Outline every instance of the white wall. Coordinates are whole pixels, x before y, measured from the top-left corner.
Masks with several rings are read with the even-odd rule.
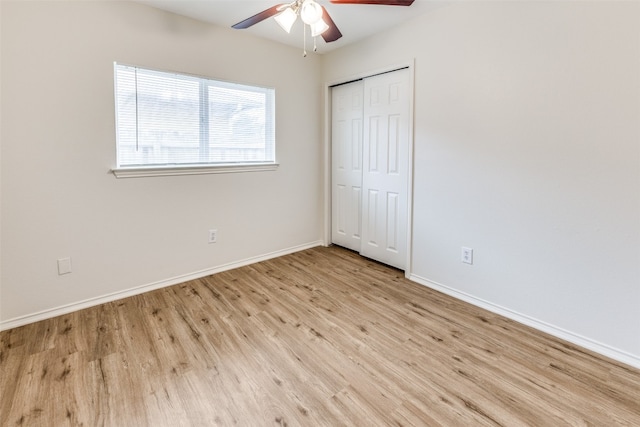
[[[84,301],[150,284],[164,284],[227,265],[318,244],[322,237],[321,177],[321,140],[320,57],[302,58],[297,49],[257,39],[235,30],[212,26],[140,5],[123,2],[22,2],[2,1],[1,30],[2,73],[1,234],[0,319],[4,328],[60,313],[59,307],[75,308]],[[115,165],[113,61],[276,88],[278,171],[237,174],[118,179],[107,172]],[[56,259],[71,256],[73,273],[58,277]],[[218,228],[218,244],[207,244],[208,228]]]
[[[640,35],[640,2],[459,2],[417,18],[411,23],[327,55],[324,64],[324,81],[331,82],[415,58],[415,155],[412,279],[510,316],[640,367]],[[460,263],[462,245],[474,248],[475,262],[473,266]]]

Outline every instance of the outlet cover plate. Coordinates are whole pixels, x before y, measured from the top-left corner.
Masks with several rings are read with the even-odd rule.
[[[472,265],[473,263],[473,249],[471,248],[466,247],[462,247],[461,261],[464,263]]]
[[[58,274],[61,275],[68,274],[72,272],[71,263],[71,258],[63,258],[57,260],[58,268]]]

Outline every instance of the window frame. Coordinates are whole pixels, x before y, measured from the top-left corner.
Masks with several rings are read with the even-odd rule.
[[[226,81],[185,73],[166,70],[161,70],[114,62],[114,98],[116,153],[116,166],[109,171],[117,178],[128,178],[143,177],[189,175],[270,171],[276,170],[279,166],[276,160],[275,124],[276,120],[275,92],[274,88],[243,83]],[[270,105],[272,120],[265,125],[271,128],[268,132],[273,135],[273,141],[270,147],[272,151],[273,161],[229,162],[175,163],[169,164],[119,165],[120,138],[118,124],[118,97],[117,74],[119,66],[140,69],[152,73],[165,74],[172,74],[181,79],[197,81],[199,85],[199,102],[208,105],[208,92],[209,82],[216,83],[213,87],[231,88],[237,85],[258,89],[255,91],[267,94],[267,101]],[[201,112],[199,120],[200,136],[199,140],[201,153],[203,153],[203,144],[208,140],[209,130],[209,124],[208,120],[209,108],[205,108]],[[210,148],[206,146],[204,152]]]

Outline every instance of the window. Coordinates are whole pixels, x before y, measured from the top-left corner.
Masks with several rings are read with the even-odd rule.
[[[275,146],[274,89],[211,80],[193,76],[151,70],[115,63],[116,130],[117,136],[117,167],[113,172],[117,174],[127,169],[190,169],[241,166],[275,164]]]

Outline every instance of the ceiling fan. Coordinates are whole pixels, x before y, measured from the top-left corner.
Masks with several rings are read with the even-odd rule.
[[[321,35],[326,43],[335,41],[342,37],[342,34],[325,8],[319,4],[314,0],[295,0],[289,3],[275,5],[232,26],[232,28],[239,29],[246,29],[272,16],[285,31],[289,33],[299,14],[304,24],[310,27],[312,38]],[[330,0],[331,3],[336,4],[377,5],[402,6],[410,6],[415,0]]]

